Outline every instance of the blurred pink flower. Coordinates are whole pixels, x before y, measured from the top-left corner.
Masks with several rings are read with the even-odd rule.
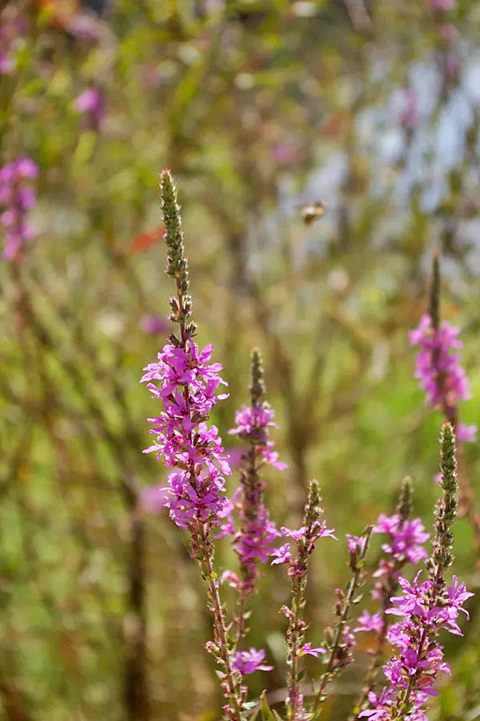
[[[13,71],[14,65],[13,61],[9,54],[4,51],[0,50],[0,75],[5,75],[9,74]]]
[[[448,11],[453,10],[456,6],[456,0],[429,0],[429,3],[432,9],[442,11]]]
[[[478,430],[476,425],[468,425],[461,423],[459,423],[456,429],[456,437],[458,443],[467,442],[472,442],[476,441],[477,430]]]
[[[240,580],[237,574],[231,570],[225,570],[220,577],[220,584],[228,583],[229,586],[236,589],[240,587]]]
[[[453,44],[455,40],[458,33],[456,26],[452,23],[442,23],[439,27],[439,33],[441,38],[449,45]]]
[[[9,9],[14,11],[8,14],[8,11],[2,14],[0,25],[0,75],[7,75],[12,73],[15,68],[15,55],[18,48],[21,44],[21,39],[27,30],[25,19],[17,15],[14,8]]]
[[[158,484],[144,489],[143,489],[140,496],[140,507],[148,513],[155,514],[162,513],[165,509],[165,505],[169,498],[170,493],[170,488],[162,484]]]
[[[149,88],[154,88],[159,86],[162,79],[161,74],[157,66],[153,64],[145,64],[141,69],[141,77],[145,85]]]
[[[448,323],[444,323],[437,329],[433,329],[430,315],[424,314],[421,319],[417,328],[410,332],[410,343],[420,348],[416,358],[415,375],[426,393],[429,402],[432,407],[456,406],[459,401],[468,400],[471,396],[470,385],[460,361],[459,351],[463,345],[459,338],[459,329]]]
[[[296,152],[293,146],[285,143],[278,143],[273,147],[272,152],[273,157],[276,162],[280,165],[287,165],[294,161],[296,156]]]
[[[22,259],[28,241],[34,237],[35,233],[28,221],[28,213],[34,206],[36,202],[36,193],[30,183],[37,177],[38,169],[36,165],[30,158],[22,156],[0,168],[0,211],[0,223],[5,229],[5,246],[3,252],[3,258],[10,262]]]
[[[272,558],[274,559],[271,563],[271,565],[274,565],[286,563],[290,563],[292,559],[290,547],[289,543],[283,545],[278,549],[275,550],[272,554]]]
[[[97,88],[93,87],[86,90],[78,96],[75,102],[76,109],[84,115],[86,119],[88,128],[92,130],[99,130],[104,116],[104,100],[102,92]]]
[[[453,80],[457,77],[461,68],[461,64],[459,56],[455,53],[449,51],[445,60],[445,71],[448,79]]]
[[[365,547],[366,540],[365,536],[355,536],[350,534],[346,534],[347,542],[348,549],[350,554],[362,553]]]
[[[239,466],[242,460],[243,454],[244,452],[242,448],[235,448],[225,448],[225,455],[229,463],[232,468]]]
[[[94,42],[100,40],[105,33],[105,27],[103,23],[94,16],[82,13],[77,13],[68,24],[68,32],[82,40]]]
[[[419,119],[418,97],[416,92],[412,89],[406,88],[401,91],[400,98],[400,109],[398,117],[399,123],[407,130],[411,130],[417,126]]]
[[[171,328],[168,318],[154,314],[148,314],[141,317],[140,326],[144,332],[150,335],[164,335],[168,334]]]
[[[384,625],[384,621],[382,617],[382,613],[378,612],[371,614],[366,610],[359,616],[358,621],[359,625],[354,630],[354,632],[364,631],[366,632],[373,631],[377,633],[377,634],[382,632]]]

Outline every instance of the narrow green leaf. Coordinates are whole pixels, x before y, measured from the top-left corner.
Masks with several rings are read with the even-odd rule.
[[[263,691],[260,698],[261,702],[262,721],[276,721],[275,716],[268,704],[266,697],[265,691]]]

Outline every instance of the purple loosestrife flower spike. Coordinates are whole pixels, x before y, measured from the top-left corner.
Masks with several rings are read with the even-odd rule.
[[[369,525],[360,536],[347,536],[347,542],[349,553],[349,564],[352,574],[345,590],[337,589],[336,596],[335,613],[337,617],[337,621],[333,629],[327,629],[323,646],[326,650],[324,661],[324,669],[321,676],[316,685],[316,694],[312,709],[313,718],[317,718],[322,705],[327,697],[326,690],[328,683],[353,661],[352,649],[355,644],[355,638],[348,623],[351,610],[354,604],[358,604],[361,599],[359,592],[363,586],[365,575],[365,559],[367,554],[373,527]]]
[[[273,442],[268,440],[268,429],[273,425],[273,410],[264,399],[265,391],[264,376],[260,352],[256,348],[251,355],[250,405],[242,408],[236,415],[237,425],[230,433],[239,435],[247,444],[247,448],[242,457],[242,465],[239,490],[234,505],[238,508],[239,522],[239,529],[234,538],[234,548],[240,560],[241,579],[238,586],[237,634],[238,642],[247,634],[247,604],[249,595],[254,592],[259,571],[259,563],[265,563],[274,551],[273,543],[279,535],[274,523],[270,519],[264,500],[265,485],[260,475],[260,471],[265,464],[272,463],[273,449]],[[233,527],[233,517],[227,522]],[[278,466],[275,453],[274,465]]]
[[[292,537],[297,543],[297,557],[293,559],[288,551],[283,554],[284,561],[289,563],[288,573],[291,579],[292,587],[291,601],[289,606],[281,609],[288,621],[288,627],[286,635],[288,649],[287,654],[287,661],[288,673],[287,684],[288,692],[286,700],[287,716],[288,721],[303,721],[308,718],[300,685],[302,675],[301,658],[307,654],[313,655],[322,654],[326,651],[321,647],[313,650],[310,643],[305,643],[305,635],[308,625],[304,616],[308,568],[310,559],[320,538],[333,535],[333,531],[326,528],[326,522],[321,520],[323,513],[319,485],[316,480],[311,480],[309,487],[308,499],[305,508],[302,527],[296,531],[282,529],[283,534]]]
[[[372,591],[372,598],[380,602],[381,610],[371,615],[366,610],[358,620],[360,625],[353,631],[373,631],[375,635],[375,644],[371,651],[371,660],[367,673],[364,686],[348,721],[356,719],[368,700],[368,696],[373,690],[384,655],[388,628],[388,611],[391,606],[391,599],[398,589],[401,570],[406,563],[415,564],[428,556],[423,546],[430,536],[424,531],[424,527],[419,519],[409,520],[412,510],[412,481],[408,477],[403,480],[398,500],[395,515],[388,517],[382,514],[373,528],[373,533],[387,534],[388,541],[381,546],[385,555],[378,561],[378,567],[373,576],[378,579]]]
[[[416,362],[415,377],[419,379],[422,386],[426,393],[431,406],[441,408],[449,420],[454,418],[458,401],[470,399],[470,387],[464,372],[460,365],[459,356],[455,351],[461,347],[461,343],[458,339],[459,330],[446,323],[435,329],[429,315],[423,316],[417,329],[410,334],[411,343],[420,347]]]
[[[457,484],[454,430],[450,424],[444,424],[441,435],[441,482],[443,493],[435,512],[435,530],[432,553],[426,563],[428,578],[422,583],[419,572],[412,583],[403,578],[398,579],[403,595],[392,598],[392,607],[388,612],[402,619],[390,628],[387,638],[394,649],[393,657],[382,667],[389,684],[377,695],[372,691],[369,695],[369,707],[361,712],[357,717],[380,721],[426,721],[426,706],[430,697],[436,693],[434,686],[440,672],[449,672],[449,667],[443,660],[443,648],[437,639],[441,629],[457,635],[462,634],[457,622],[460,612],[467,613],[463,607],[464,602],[472,595],[454,578],[451,587],[446,587],[445,573],[452,562],[452,526],[456,513]]]
[[[170,299],[171,320],[179,325],[179,337],[173,334],[158,356],[158,361],[147,366],[142,381],[146,382],[153,397],[162,403],[163,409],[159,416],[150,420],[156,441],[147,451],[154,451],[172,471],[165,491],[156,490],[155,498],[157,505],[167,507],[173,522],[189,531],[192,556],[197,558],[207,586],[207,603],[213,619],[213,640],[205,646],[215,659],[225,701],[224,716],[230,721],[240,721],[245,693],[240,670],[235,666],[236,650],[229,637],[225,617],[225,610],[220,597],[218,577],[214,565],[213,527],[218,523],[218,516],[225,504],[224,475],[230,472],[217,428],[207,424],[210,411],[220,398],[216,393],[222,382],[220,364],[210,363],[212,348],[199,349],[193,340],[196,328],[191,319],[191,303],[188,264],[185,256],[180,214],[174,183],[169,170],[164,170],[161,176],[161,195],[168,253],[167,273],[176,280],[176,297]]]
[[[458,351],[463,345],[458,338],[459,330],[447,323],[440,324],[440,297],[441,287],[440,264],[438,252],[433,257],[430,293],[429,313],[421,318],[419,325],[410,335],[410,342],[420,348],[416,358],[415,376],[427,394],[428,401],[433,408],[439,408],[447,419],[456,430],[457,442],[470,441],[475,440],[476,427],[458,423],[458,405],[460,401],[469,399],[471,395],[469,382],[461,365]]]
[[[27,221],[28,212],[35,206],[36,196],[32,184],[38,174],[38,167],[29,157],[20,157],[0,169],[0,207],[3,211],[0,215],[0,223],[5,231],[5,246],[3,252],[4,259],[12,263],[21,261],[25,255],[25,246],[36,234]]]
[[[440,324],[440,299],[441,281],[439,255],[435,254],[433,260],[429,315],[423,316],[417,329],[410,334],[411,343],[421,348],[417,355],[415,376],[419,379],[426,393],[431,406],[439,409],[454,429],[459,450],[459,514],[468,518],[474,532],[477,550],[480,551],[480,516],[475,507],[475,495],[467,474],[462,463],[461,444],[476,439],[477,427],[459,422],[459,401],[470,399],[471,395],[469,382],[461,365],[458,351],[462,347],[458,329],[446,323]]]

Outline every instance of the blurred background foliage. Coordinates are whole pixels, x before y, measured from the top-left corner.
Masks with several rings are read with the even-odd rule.
[[[275,440],[290,470],[270,476],[268,495],[274,518],[281,523],[297,520],[308,478],[320,479],[329,521],[339,533],[356,532],[392,506],[402,477],[408,473],[416,480],[416,510],[429,525],[434,501],[440,415],[430,412],[412,374],[414,355],[407,336],[427,307],[429,266],[434,247],[441,247],[443,276],[442,317],[462,327],[464,361],[475,395],[461,410],[464,422],[480,423],[478,350],[479,202],[480,5],[474,0],[110,0],[49,0],[2,2],[0,41],[13,66],[0,75],[1,165],[25,154],[39,164],[38,202],[30,217],[37,234],[23,263],[1,265],[0,484],[0,718],[10,721],[161,721],[212,721],[219,717],[219,700],[209,658],[201,646],[210,634],[199,573],[188,557],[181,532],[165,517],[146,516],[138,506],[141,489],[163,478],[163,468],[141,452],[148,443],[144,418],[155,411],[138,377],[166,338],[165,325],[153,334],[148,315],[166,316],[170,284],[165,275],[158,188],[158,172],[167,165],[174,171],[182,204],[200,341],[212,341],[230,386],[230,399],[216,408],[215,421],[225,435],[247,393],[249,351],[256,343],[264,352],[269,396],[280,424]],[[254,605],[251,645],[265,646],[276,670],[253,677],[251,694],[282,689],[284,682],[283,620],[276,612],[288,595],[288,582],[277,568],[266,573]],[[454,670],[434,704],[432,719],[480,719],[479,626],[475,614],[464,642],[448,642]],[[332,544],[316,559],[310,609],[314,642],[332,617],[333,587],[347,578],[345,543]],[[361,653],[356,667],[341,681],[323,718],[340,719],[351,705],[367,658]],[[462,519],[457,524],[457,573],[478,587],[471,527]],[[478,443],[465,446],[465,466],[475,488],[480,468]],[[299,205],[323,201],[326,212],[316,223],[304,223]],[[220,566],[235,563],[227,546],[220,548]]]

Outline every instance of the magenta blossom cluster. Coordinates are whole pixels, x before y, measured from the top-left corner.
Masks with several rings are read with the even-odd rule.
[[[222,442],[216,426],[208,426],[206,422],[210,412],[218,400],[228,396],[224,394],[217,395],[218,386],[225,384],[219,374],[223,367],[217,363],[210,363],[212,349],[210,345],[202,350],[190,339],[184,348],[166,344],[158,355],[158,361],[147,366],[141,380],[148,383],[148,387],[153,397],[162,401],[164,410],[158,417],[149,419],[153,426],[150,431],[156,438],[155,443],[144,452],[156,452],[158,458],[162,458],[166,466],[177,468],[170,476],[164,491],[157,490],[155,498],[157,505],[167,507],[172,519],[179,527],[186,528],[194,521],[216,523],[225,503],[225,483],[224,476],[230,474],[230,467],[223,454]]]
[[[380,560],[378,567],[373,576],[378,579],[372,591],[373,599],[389,605],[389,592],[385,598],[386,590],[396,588],[400,577],[400,570],[404,564],[409,563],[415,565],[426,559],[428,555],[424,545],[430,537],[421,520],[417,518],[413,519],[403,518],[398,512],[390,516],[381,514],[373,528],[373,534],[385,534],[388,538],[382,545],[382,549],[387,556]],[[358,619],[359,626],[354,631],[373,631],[377,633],[382,633],[385,623],[385,617],[383,612],[370,613],[366,610]]]
[[[381,514],[378,519],[376,524],[373,529],[373,533],[387,535],[388,539],[382,546],[382,550],[396,561],[403,562],[408,562],[415,565],[427,557],[428,554],[423,545],[429,538],[430,534],[426,533],[424,525],[420,519],[402,519],[399,513],[391,516]]]
[[[29,157],[21,157],[4,166],[0,170],[0,207],[4,210],[0,216],[0,222],[5,230],[5,244],[2,257],[11,262],[21,258],[26,243],[34,237],[34,230],[27,221],[28,211],[36,204],[36,195],[31,183],[38,175],[38,167]]]
[[[322,520],[315,520],[310,528],[303,526],[298,529],[290,529],[283,526],[280,530],[280,536],[288,537],[305,546],[305,555],[310,556],[313,552],[317,543],[321,538],[330,537],[336,540],[334,533],[334,529],[327,528],[327,523],[325,519]],[[291,543],[286,543],[272,553],[272,565],[285,564],[289,565],[288,574],[291,578],[304,573],[303,564],[299,558],[293,560],[291,549]]]
[[[365,609],[358,618],[358,626],[354,630],[355,633],[360,631],[371,632],[378,634],[382,633],[384,626],[383,614],[380,612],[371,613]]]
[[[431,579],[421,582],[419,572],[412,583],[402,577],[399,581],[403,594],[397,598],[392,599],[392,607],[387,613],[400,616],[402,620],[391,627],[388,633],[388,639],[395,650],[393,657],[382,667],[390,685],[379,695],[371,692],[369,696],[370,707],[358,714],[373,721],[388,721],[398,718],[397,711],[404,706],[406,713],[401,718],[410,721],[427,721],[423,707],[430,697],[436,695],[434,683],[441,672],[450,673],[449,668],[443,659],[443,649],[436,639],[438,632],[442,629],[456,635],[462,635],[458,623],[459,614],[463,612],[468,619],[468,612],[463,608],[463,604],[472,594],[467,591],[464,584],[459,584],[455,575],[451,584],[439,598],[434,597]]]
[[[274,522],[270,519],[268,511],[263,504],[258,510],[256,518],[248,521],[244,530],[235,534],[234,545],[243,566],[247,567],[258,562],[267,563],[269,559],[275,551],[273,544],[278,539],[278,531]]]
[[[276,427],[273,410],[266,401],[259,401],[251,406],[243,406],[235,415],[235,427],[228,432],[232,435],[238,435],[247,445],[247,450],[242,456],[242,482],[225,509],[223,515],[227,517],[219,535],[234,535],[233,545],[238,555],[243,571],[242,590],[248,593],[253,591],[256,583],[258,563],[266,563],[275,551],[274,544],[278,537],[279,533],[264,503],[264,484],[259,474],[263,465],[270,465],[280,470],[286,469],[287,465],[278,460],[278,454],[274,449],[274,442],[269,439],[269,428]],[[239,527],[236,531],[234,514],[236,510],[238,514]]]
[[[423,545],[430,537],[420,519],[408,519],[411,503],[411,483],[406,479],[403,485],[396,513],[390,516],[381,513],[373,529],[373,533],[387,535],[387,540],[381,545],[385,556],[379,560],[378,567],[373,576],[377,579],[372,591],[372,598],[379,603],[381,609],[373,613],[366,610],[359,616],[354,633],[367,632],[373,633],[377,641],[370,651],[372,659],[367,679],[368,683],[362,691],[359,701],[359,708],[363,707],[374,687],[376,677],[385,648],[388,616],[392,597],[400,584],[401,570],[408,562],[414,565],[427,558],[428,554]]]
[[[469,382],[460,363],[459,351],[463,344],[459,339],[459,329],[447,323],[442,324],[436,331],[433,327],[430,316],[426,314],[421,319],[417,328],[410,333],[410,342],[420,349],[416,358],[415,376],[419,381],[427,396],[429,402],[432,407],[449,408],[456,408],[460,401],[469,399],[471,395]],[[476,427],[459,424],[457,428],[457,438],[458,442],[475,440]]]
[[[229,431],[229,435],[236,435],[245,440],[249,440],[252,436],[261,439],[266,439],[258,444],[258,452],[262,463],[272,466],[282,471],[288,468],[287,464],[278,460],[278,453],[274,449],[274,442],[267,439],[268,429],[277,427],[274,420],[275,412],[267,402],[264,402],[259,405],[253,407],[244,405],[235,415],[235,427]]]

